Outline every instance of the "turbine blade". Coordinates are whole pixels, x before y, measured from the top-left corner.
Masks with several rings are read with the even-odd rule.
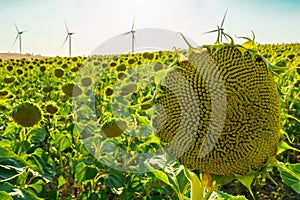
[[[222,34],[226,40],[227,42],[228,40],[228,38],[226,34],[222,33]],[[222,37],[222,36],[221,35],[221,37]]]
[[[69,30],[67,25],[66,22],[64,22],[67,33],[69,34]]]
[[[228,8],[227,8],[225,12],[224,16],[222,20],[220,28],[222,29],[224,24],[225,19],[227,14]]]
[[[19,36],[19,35],[18,33],[14,41],[13,45],[15,45],[16,42]]]
[[[126,32],[122,34],[120,34],[120,36],[127,35],[131,33],[131,31],[127,31],[129,32]]]
[[[61,46],[63,47],[68,39],[69,35],[67,35],[65,40],[64,41],[63,45]]]
[[[216,29],[211,31],[205,32],[204,33],[204,34],[213,33],[218,31],[218,29]]]
[[[134,30],[135,18],[135,16],[134,16],[131,30],[132,32]]]
[[[16,23],[15,22],[14,20],[14,24],[16,29],[18,33],[20,32],[18,28]]]

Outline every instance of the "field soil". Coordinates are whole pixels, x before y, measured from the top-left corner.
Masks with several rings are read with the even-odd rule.
[[[21,58],[30,59],[36,59],[45,58],[45,56],[35,55],[22,54],[14,53],[0,53],[0,59],[4,60],[13,59],[23,59]]]

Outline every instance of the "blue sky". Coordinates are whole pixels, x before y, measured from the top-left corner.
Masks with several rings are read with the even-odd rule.
[[[72,38],[72,55],[88,55],[96,49],[100,44],[117,35],[131,30],[132,18],[136,15],[135,29],[150,28],[158,28],[182,32],[200,45],[214,43],[217,34],[202,34],[202,33],[216,28],[220,24],[227,7],[228,11],[224,26],[225,31],[231,35],[251,36],[251,29],[256,33],[256,42],[267,43],[300,42],[300,0],[0,0],[0,52],[18,52],[18,43],[12,45],[17,34],[13,22],[14,20],[18,25],[19,29],[28,31],[22,35],[23,52],[51,56],[68,56],[68,44],[61,48],[67,33],[63,24],[66,20],[71,32],[77,32]],[[132,43],[128,41],[128,47]]]

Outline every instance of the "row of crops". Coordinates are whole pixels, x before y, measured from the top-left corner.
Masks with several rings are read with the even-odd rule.
[[[186,199],[192,196],[188,181],[181,164],[175,161],[165,166],[158,160],[150,160],[164,144],[152,129],[153,98],[158,84],[157,78],[177,59],[177,52],[161,52],[150,52],[122,55],[63,58],[59,57],[27,60],[0,60],[0,199]],[[291,177],[274,169],[271,174],[275,180],[282,181],[282,176],[285,186],[281,183],[268,191],[262,189],[268,184],[263,175],[257,175],[252,187],[255,198],[284,199],[299,198],[300,162],[299,152],[291,146],[300,148],[300,111],[299,87],[300,83],[300,44],[258,45],[258,51],[271,63],[272,71],[280,93],[281,109],[281,132],[285,142],[277,159],[286,165],[296,175]],[[214,194],[220,197],[235,199],[237,194],[252,198],[247,189],[233,180],[225,185],[233,187],[221,188]],[[147,154],[148,161],[143,163],[140,156]],[[160,171],[158,165],[165,169]]]

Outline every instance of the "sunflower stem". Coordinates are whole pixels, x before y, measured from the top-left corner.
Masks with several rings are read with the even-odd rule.
[[[26,139],[26,129],[23,127],[22,126],[20,133],[19,138],[20,136],[20,141],[25,141]]]

